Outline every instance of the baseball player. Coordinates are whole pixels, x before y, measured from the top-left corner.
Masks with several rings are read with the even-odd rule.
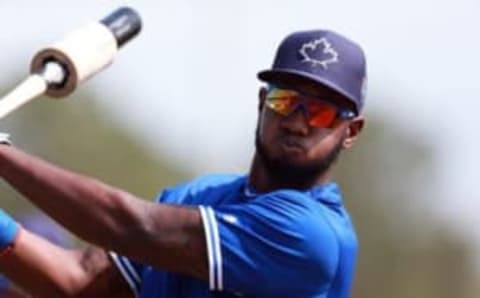
[[[363,51],[356,43],[332,31],[314,30],[291,33],[280,43],[271,69],[260,72],[257,77],[264,83],[259,90],[258,119],[255,142],[256,150],[248,175],[209,175],[163,190],[154,202],[149,202],[96,180],[59,168],[8,145],[5,137],[0,148],[0,175],[19,192],[65,227],[92,245],[82,250],[65,250],[25,230],[4,212],[0,212],[0,270],[22,288],[36,297],[80,297],[205,298],[209,297],[342,298],[349,297],[354,273],[357,250],[357,240],[350,218],[344,207],[339,187],[332,179],[332,166],[342,150],[351,148],[365,123],[362,113],[365,98],[366,64]]]

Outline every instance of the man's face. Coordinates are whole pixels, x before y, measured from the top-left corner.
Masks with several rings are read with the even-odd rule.
[[[266,106],[265,101],[266,93],[263,89],[260,93],[260,114],[256,134],[256,147],[258,156],[271,176],[280,182],[295,185],[301,185],[316,180],[324,174],[335,160],[342,149],[349,147],[360,130],[364,119],[358,118],[350,120],[337,120],[331,128],[313,127],[309,125],[307,115],[303,109],[299,108],[287,116],[282,116]],[[318,97],[334,101],[340,96],[328,88],[316,86],[312,88],[305,84],[295,84],[295,88],[288,88],[303,93],[314,94]],[[346,101],[337,100],[339,105],[345,105]]]

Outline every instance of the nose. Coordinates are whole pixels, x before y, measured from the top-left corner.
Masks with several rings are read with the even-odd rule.
[[[281,127],[286,130],[290,133],[303,136],[307,135],[309,131],[308,116],[308,112],[306,108],[302,105],[298,105],[290,114],[282,119],[281,123]]]

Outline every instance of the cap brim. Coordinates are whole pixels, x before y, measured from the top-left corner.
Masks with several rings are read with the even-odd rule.
[[[330,81],[325,78],[318,77],[301,71],[281,69],[276,69],[274,70],[268,70],[262,71],[257,74],[258,79],[264,82],[273,84],[277,83],[279,84],[293,80],[304,80],[310,82],[322,85],[330,89],[344,97],[350,102],[351,102],[355,110],[355,114],[359,114],[356,103],[353,96],[344,90],[339,86]]]

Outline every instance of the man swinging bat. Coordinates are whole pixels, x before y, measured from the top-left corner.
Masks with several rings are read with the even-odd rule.
[[[94,179],[62,169],[21,151],[8,143],[5,137],[0,148],[0,176],[47,214],[91,245],[83,250],[65,250],[25,230],[8,213],[0,212],[0,269],[21,288],[35,297],[109,297],[178,298],[183,297],[342,298],[349,297],[354,273],[357,250],[356,234],[344,205],[339,187],[332,179],[332,166],[342,150],[351,148],[362,129],[364,122],[362,111],[365,97],[366,65],[364,53],[357,44],[333,31],[313,30],[291,33],[280,43],[271,69],[260,72],[257,77],[264,83],[259,90],[258,119],[255,140],[256,149],[249,173],[242,175],[209,175],[163,190],[154,202],[148,202]]]

